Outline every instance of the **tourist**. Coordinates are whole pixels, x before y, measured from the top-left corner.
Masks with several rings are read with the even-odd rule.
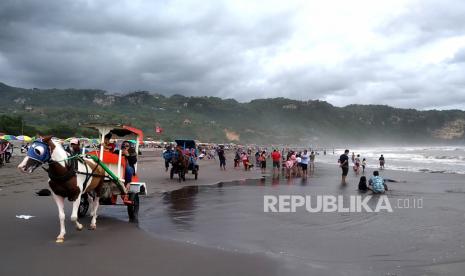
[[[315,166],[315,160],[316,156],[314,151],[311,151],[310,158],[310,164],[309,162],[311,172],[314,172]]]
[[[254,156],[255,156],[255,165],[258,169],[259,168],[261,167],[261,163],[260,158],[261,154],[259,150],[257,150]]]
[[[302,172],[302,166],[301,161],[302,163],[301,153],[299,152],[296,156],[296,164],[297,172],[297,176],[301,176]]]
[[[266,172],[266,151],[262,151],[259,157],[261,172],[264,173]]]
[[[380,170],[383,170],[385,165],[385,160],[383,155],[382,153],[379,159]]]
[[[353,152],[351,157],[352,163],[355,163],[355,152]]]
[[[249,170],[250,167],[249,160],[248,156],[246,152],[242,152],[242,157],[241,157],[243,164],[244,168],[246,171]]]
[[[112,135],[113,134],[109,133],[104,136],[104,150],[111,151],[109,152],[114,152],[116,147],[116,144],[112,142],[110,142]]]
[[[364,175],[366,166],[367,165],[366,158],[363,158],[362,165],[362,170],[363,170],[362,172]]]
[[[224,146],[220,146],[217,152],[218,158],[219,156],[220,170],[226,170],[226,159],[225,155]]]
[[[168,171],[169,167],[169,165],[173,156],[173,151],[171,147],[172,146],[166,146],[166,147],[162,154],[164,159],[165,167],[165,171]]]
[[[10,158],[12,157],[13,153],[13,145],[11,143],[7,143],[6,149],[5,152],[5,161],[6,163],[10,163]]]
[[[303,154],[301,156],[301,164],[303,177],[306,178],[308,174],[308,166],[310,158],[310,155],[307,150],[304,150]]]
[[[383,193],[387,190],[388,190],[384,180],[380,175],[379,177],[379,173],[378,171],[374,171],[373,173],[373,177],[370,178],[369,183],[370,187],[368,189],[372,190],[374,194],[375,193]]]
[[[360,158],[360,154],[357,154],[357,158],[356,156],[355,161],[353,168],[356,175],[357,177],[359,174],[361,163]]]
[[[81,152],[80,143],[79,139],[75,138],[74,138],[72,139],[71,139],[69,147],[66,150],[70,155],[71,156],[79,155]]]
[[[368,188],[367,184],[367,180],[365,176],[361,176],[358,187],[358,190],[361,192],[367,192],[369,188]]]
[[[342,185],[346,185],[346,176],[348,175],[349,167],[349,156],[348,158],[349,151],[347,148],[344,153],[344,154],[341,155],[338,161],[340,166],[342,170],[342,174],[341,183]]]
[[[279,174],[280,163],[281,161],[281,155],[280,153],[276,148],[271,155],[273,164],[273,173],[274,175],[277,169],[278,173]]]
[[[234,161],[234,168],[236,168],[240,166],[240,159],[241,161],[240,153],[240,149],[237,149],[235,154]]]

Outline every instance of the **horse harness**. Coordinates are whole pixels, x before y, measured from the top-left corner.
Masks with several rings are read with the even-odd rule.
[[[61,175],[57,175],[52,173],[49,168],[42,167],[47,173],[50,179],[55,182],[65,182],[76,176],[77,174],[86,175],[83,185],[82,192],[86,189],[88,183],[91,177],[105,177],[99,174],[95,174],[96,169],[101,165],[97,161],[95,166],[89,174],[88,166],[85,161],[81,155],[75,155],[63,160],[65,163],[65,167],[67,170],[65,174]],[[80,163],[84,164],[87,172],[82,172],[78,170],[78,164]],[[52,162],[48,162],[49,164],[54,163],[58,163],[58,161],[54,161]]]

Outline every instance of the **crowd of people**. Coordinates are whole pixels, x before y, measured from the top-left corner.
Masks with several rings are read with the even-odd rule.
[[[272,168],[272,172],[274,175],[279,174],[281,170],[286,177],[306,177],[315,170],[315,160],[317,153],[314,151],[305,149],[300,151],[287,149],[288,150],[282,149],[280,150],[276,148],[270,151],[266,148],[259,148],[255,149],[249,148],[238,148],[234,150],[233,164],[235,169],[240,169],[241,167],[246,171],[253,169],[259,169],[262,173],[266,173],[269,161],[271,161]],[[216,160],[216,155],[218,158],[221,170],[226,170],[226,155],[223,147],[219,146],[209,157],[205,151],[200,155],[203,157]]]

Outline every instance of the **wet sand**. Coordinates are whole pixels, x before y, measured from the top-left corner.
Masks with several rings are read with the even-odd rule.
[[[153,153],[145,152],[139,164],[139,176],[148,183],[150,195],[142,200],[141,213],[141,229],[137,225],[125,222],[125,210],[102,206],[96,231],[84,230],[78,233],[67,219],[67,239],[63,245],[55,244],[54,239],[59,231],[56,206],[50,197],[36,197],[34,192],[46,186],[46,176],[42,170],[30,175],[23,175],[15,170],[13,164],[0,168],[0,217],[3,227],[0,238],[2,245],[0,275],[46,275],[79,274],[102,275],[127,273],[138,275],[255,275],[462,275],[465,268],[465,183],[463,175],[400,172],[386,170],[381,173],[388,178],[406,181],[405,183],[387,183],[392,190],[387,194],[390,199],[415,197],[424,199],[422,210],[403,210],[388,214],[354,214],[344,215],[332,214],[302,215],[309,218],[308,225],[294,227],[292,215],[283,217],[288,223],[272,225],[263,222],[261,242],[267,245],[275,238],[283,245],[270,243],[267,252],[259,249],[243,250],[247,243],[248,231],[262,214],[262,194],[256,192],[255,185],[279,194],[316,194],[347,195],[358,194],[355,187],[359,180],[351,172],[348,178],[349,186],[339,186],[340,172],[337,166],[317,164],[317,172],[304,183],[299,179],[274,181],[270,179],[249,181],[243,179],[261,179],[258,169],[248,172],[233,169],[229,162],[227,172],[219,170],[218,163],[212,160],[201,161],[199,180],[195,181],[193,175],[187,175],[187,182],[179,183],[169,179],[169,174],[164,171],[162,160]],[[161,211],[155,217],[170,216],[178,221],[188,218],[184,209],[197,208],[196,218],[199,224],[190,229],[182,228],[174,235],[166,235],[163,222],[157,221],[162,228],[151,228],[150,219],[154,209],[159,208],[163,192],[176,191],[184,186],[210,185],[240,179],[240,185],[226,183],[221,194],[203,197],[201,192],[194,195],[203,203],[193,206],[181,206],[182,217],[176,211],[169,216]],[[230,219],[238,225],[227,225],[230,214],[215,212],[219,202],[211,199],[223,197],[229,200],[228,204],[242,204],[242,199],[258,195],[252,206],[244,202],[238,215],[247,215],[250,222]],[[301,261],[289,262],[286,256],[275,254],[281,247],[305,251]],[[222,249],[216,249],[214,241],[230,240],[233,245],[237,245],[237,253],[231,244],[225,243]],[[16,219],[18,214],[35,215],[29,220]],[[188,242],[200,237],[207,241],[196,245]],[[237,201],[228,195],[237,191]],[[290,238],[283,238],[283,233],[288,233]],[[86,218],[82,222],[88,224],[90,219]]]
[[[0,241],[2,248],[0,252],[0,275],[156,275],[211,275],[281,275],[285,268],[277,262],[263,255],[235,253],[178,242],[154,238],[133,224],[104,215],[106,206],[101,207],[96,231],[85,230],[77,232],[69,220],[70,204],[66,203],[67,217],[66,223],[67,231],[65,244],[55,244],[55,238],[59,230],[58,213],[54,202],[51,197],[37,197],[34,192],[47,187],[47,177],[43,170],[38,170],[31,175],[25,175],[16,170],[16,166],[22,158],[16,157],[7,166],[0,168],[0,218],[1,222]],[[140,177],[145,177],[152,195],[156,196],[158,191],[175,189],[180,186],[176,181],[167,179],[169,176],[159,164],[161,160],[150,162],[152,153],[145,153],[140,163]],[[237,172],[220,172],[214,168],[215,162],[204,162],[202,170],[197,184],[209,184],[226,179],[242,178],[245,174]],[[19,219],[14,216],[23,214],[36,216],[28,220]],[[89,217],[80,221],[89,226]],[[250,177],[255,177],[254,172],[250,172]]]

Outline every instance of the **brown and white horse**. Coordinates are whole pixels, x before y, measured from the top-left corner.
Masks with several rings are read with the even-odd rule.
[[[95,198],[88,196],[90,202],[92,219],[89,229],[93,230],[96,229],[97,212],[99,205],[99,199],[105,175],[104,169],[91,159],[87,158],[82,158],[80,162],[77,162],[77,170],[71,161],[72,159],[59,142],[53,141],[50,136],[34,141],[31,146],[26,157],[18,166],[21,171],[31,173],[37,168],[48,163],[49,185],[52,191],[52,194],[58,208],[60,224],[60,232],[56,239],[57,244],[64,242],[64,237],[66,233],[65,226],[65,221],[64,202],[65,198],[72,202],[72,206],[71,221],[75,222],[76,230],[82,230],[83,226],[78,222],[78,210],[82,195],[88,192],[95,191]]]

